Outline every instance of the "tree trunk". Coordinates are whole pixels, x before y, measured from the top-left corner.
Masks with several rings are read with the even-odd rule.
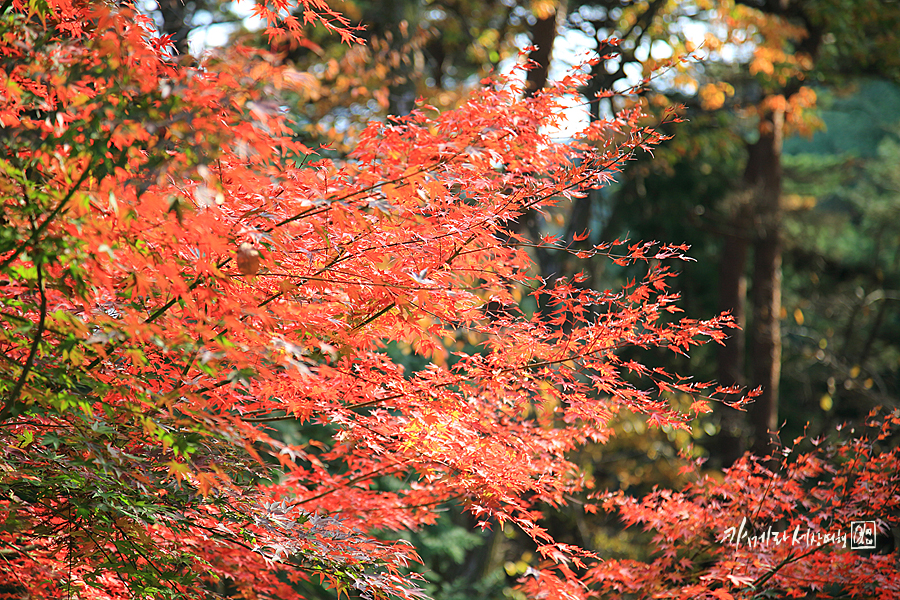
[[[426,73],[417,66],[418,49],[410,47],[410,32],[414,32],[417,26],[417,5],[411,0],[384,0],[370,4],[363,16],[363,22],[366,23],[365,37],[370,47],[379,47],[372,42],[377,39],[382,41],[387,46],[385,55],[378,58],[388,66],[386,78],[388,97],[387,113],[392,116],[404,117],[414,110],[417,97],[417,78],[424,77]]]
[[[731,329],[723,346],[718,347],[717,364],[717,380],[722,386],[745,385],[746,302],[747,282],[745,271],[748,253],[749,237],[738,232],[725,234],[720,255],[718,291],[720,311],[729,311],[740,329]],[[742,412],[724,405],[718,405],[720,430],[714,443],[713,458],[721,468],[728,468],[742,455],[746,448],[744,420]],[[737,213],[731,219],[737,223],[746,222],[746,217]]]
[[[532,97],[545,86],[548,78],[553,45],[556,37],[557,23],[561,10],[558,6],[551,14],[537,20],[531,27],[531,45],[537,47],[529,53],[529,59],[535,63],[527,73],[524,97]],[[540,213],[531,207],[516,219],[506,223],[507,228],[512,232],[517,234],[527,230],[536,240],[540,239],[542,220]],[[550,266],[554,258],[545,249],[538,247],[536,251],[536,261],[541,274],[549,278],[555,272]],[[506,315],[506,310],[498,301],[491,301],[486,304],[485,312],[492,320]],[[541,301],[538,297],[538,306],[541,307]]]
[[[172,42],[179,56],[185,56],[188,52],[188,35],[191,29],[187,22],[187,8],[183,0],[158,0],[158,6],[163,18],[163,24],[160,31],[164,34],[171,36]]]
[[[762,388],[762,393],[749,410],[754,442],[752,449],[756,455],[771,454],[774,448],[772,433],[778,429],[778,401],[781,361],[781,337],[780,333],[781,305],[782,210],[780,201],[782,185],[781,154],[782,136],[784,112],[772,112],[761,119],[759,140],[750,146],[745,179],[752,191],[755,215],[753,274],[751,299],[752,305],[752,319],[750,331],[751,351],[751,386]]]
[[[556,36],[559,13],[559,8],[550,14],[538,19],[531,29],[531,44],[537,48],[529,53],[529,59],[535,63],[532,68],[527,74],[525,92],[526,96],[532,96],[546,85],[549,73],[549,69],[553,45]]]

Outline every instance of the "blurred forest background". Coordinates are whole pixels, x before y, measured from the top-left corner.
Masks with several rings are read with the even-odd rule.
[[[613,440],[577,458],[601,487],[641,495],[655,486],[678,487],[682,452],[706,458],[709,469],[726,468],[748,449],[762,455],[777,449],[777,430],[784,439],[830,431],[840,422],[860,420],[874,406],[897,407],[900,384],[900,40],[900,3],[888,0],[348,0],[333,7],[361,25],[366,47],[351,47],[323,31],[310,30],[306,47],[281,44],[276,60],[294,64],[308,91],[281,108],[297,115],[297,135],[323,155],[346,155],[365,121],[454,105],[485,77],[531,59],[525,94],[537,93],[590,53],[605,57],[591,69],[591,83],[560,124],[564,136],[567,123],[609,118],[630,102],[640,102],[652,116],[675,104],[686,121],[665,128],[673,137],[653,154],[635,155],[616,184],[549,213],[524,215],[515,229],[526,236],[557,235],[577,247],[620,238],[690,244],[694,262],[683,264],[675,284],[687,317],[704,318],[728,309],[743,327],[723,347],[705,346],[689,357],[658,356],[666,368],[725,385],[761,386],[764,392],[746,414],[721,407],[693,424],[693,433],[651,430],[638,418],[620,414]],[[445,506],[439,525],[410,537],[424,558],[428,592],[438,599],[515,597],[511,582],[528,568],[532,550],[509,528],[473,533],[474,520],[454,506]],[[185,59],[238,39],[249,44],[265,39],[264,28],[251,17],[252,4],[194,0],[162,0],[142,4]],[[557,541],[577,543],[606,557],[643,557],[642,533],[622,529],[612,518],[573,510],[552,516]],[[542,252],[534,256],[538,273],[548,279],[581,271],[589,275],[584,285],[602,289],[619,287],[630,275],[610,262]],[[391,348],[413,369],[423,366],[406,348]],[[284,425],[283,435],[301,439],[317,433]],[[598,99],[601,90],[625,91],[640,84],[636,93]]]

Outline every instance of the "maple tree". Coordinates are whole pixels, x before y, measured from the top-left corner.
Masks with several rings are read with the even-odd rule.
[[[702,473],[696,461],[683,468],[694,480],[681,491],[658,490],[638,500],[619,492],[599,495],[605,509],[618,514],[626,525],[638,525],[653,533],[650,561],[614,559],[593,565],[585,578],[601,597],[620,597],[622,593],[640,597],[732,599],[765,597],[896,598],[900,590],[893,534],[900,505],[900,450],[894,442],[900,421],[896,410],[887,414],[875,409],[861,426],[843,429],[836,438],[798,436],[790,446],[782,447],[776,469],[769,469],[764,461],[747,454],[727,470],[721,478]],[[868,527],[864,536],[858,526]]]
[[[460,499],[484,524],[512,522],[536,541],[540,554],[562,564],[583,552],[555,542],[538,523],[537,504],[561,505],[590,483],[565,457],[573,447],[608,436],[608,422],[621,405],[646,416],[651,423],[678,427],[707,406],[705,398],[730,392],[621,359],[619,349],[657,347],[683,352],[707,339],[721,340],[729,318],[679,319],[664,260],[682,257],[684,246],[601,244],[577,252],[647,265],[646,275],[619,292],[580,289],[577,276],[547,285],[531,271],[530,242],[504,228],[525,210],[543,208],[607,182],[633,153],[662,141],[636,108],[590,126],[573,143],[561,144],[550,135],[564,97],[585,82],[577,72],[545,92],[525,98],[517,80],[490,81],[456,110],[438,113],[423,105],[404,118],[370,123],[345,161],[321,159],[296,139],[280,94],[301,91],[310,80],[261,51],[237,45],[194,66],[173,56],[169,40],[128,4],[10,1],[0,11],[2,194],[2,336],[0,506],[0,582],[4,594],[35,597],[298,597],[293,583],[312,578],[365,597],[422,595],[402,568],[416,558],[413,547],[374,538],[372,531],[421,527],[435,521],[434,505]],[[358,40],[348,21],[319,1],[303,0],[298,18],[281,2],[256,4],[272,39],[292,36],[302,45],[301,24],[316,22],[352,44]],[[271,427],[280,420],[316,426],[318,435],[288,443]],[[412,373],[385,351],[391,342],[429,360],[427,367]],[[548,310],[532,313],[516,308],[521,293],[541,294]],[[699,395],[690,411],[680,412],[669,403],[672,391]],[[541,587],[577,586],[577,574],[566,570],[564,583],[548,570]],[[501,315],[484,313],[488,302],[507,306]],[[562,246],[549,236],[536,244]]]

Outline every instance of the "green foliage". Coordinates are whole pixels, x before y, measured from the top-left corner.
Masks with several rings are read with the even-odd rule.
[[[819,98],[817,112],[824,125],[810,137],[795,136],[785,140],[784,153],[788,156],[807,154],[821,156],[847,154],[862,158],[875,158],[881,141],[895,130],[900,112],[900,86],[886,79],[868,78],[848,78],[844,83],[831,87],[816,87]],[[818,176],[838,176],[823,168]]]
[[[900,351],[896,344],[900,331],[895,291],[900,285],[900,225],[900,131],[896,120],[892,126],[880,126],[880,144],[863,154],[798,154],[786,157],[789,191],[809,205],[791,213],[786,225],[790,243],[786,266],[788,325],[785,364],[787,381],[793,384],[790,389],[799,402],[788,408],[797,415],[823,414],[818,420],[832,422],[854,417],[867,408],[895,402],[899,393]],[[839,144],[852,149],[865,145],[865,140],[849,137],[841,129],[830,129],[822,137],[836,136]],[[885,113],[897,96],[896,88],[887,88],[895,94],[883,93]],[[875,103],[863,96],[862,103]],[[857,105],[849,99],[844,106]]]

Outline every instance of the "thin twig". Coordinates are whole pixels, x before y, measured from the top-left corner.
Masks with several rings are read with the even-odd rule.
[[[395,307],[395,303],[392,302],[374,314],[355,326],[350,330],[352,332],[360,329],[377,319]]]
[[[402,466],[398,460],[392,463],[350,479],[340,485],[328,489],[312,497],[296,501],[288,505],[291,507],[296,507],[321,498],[349,486],[384,473],[394,467]]]

